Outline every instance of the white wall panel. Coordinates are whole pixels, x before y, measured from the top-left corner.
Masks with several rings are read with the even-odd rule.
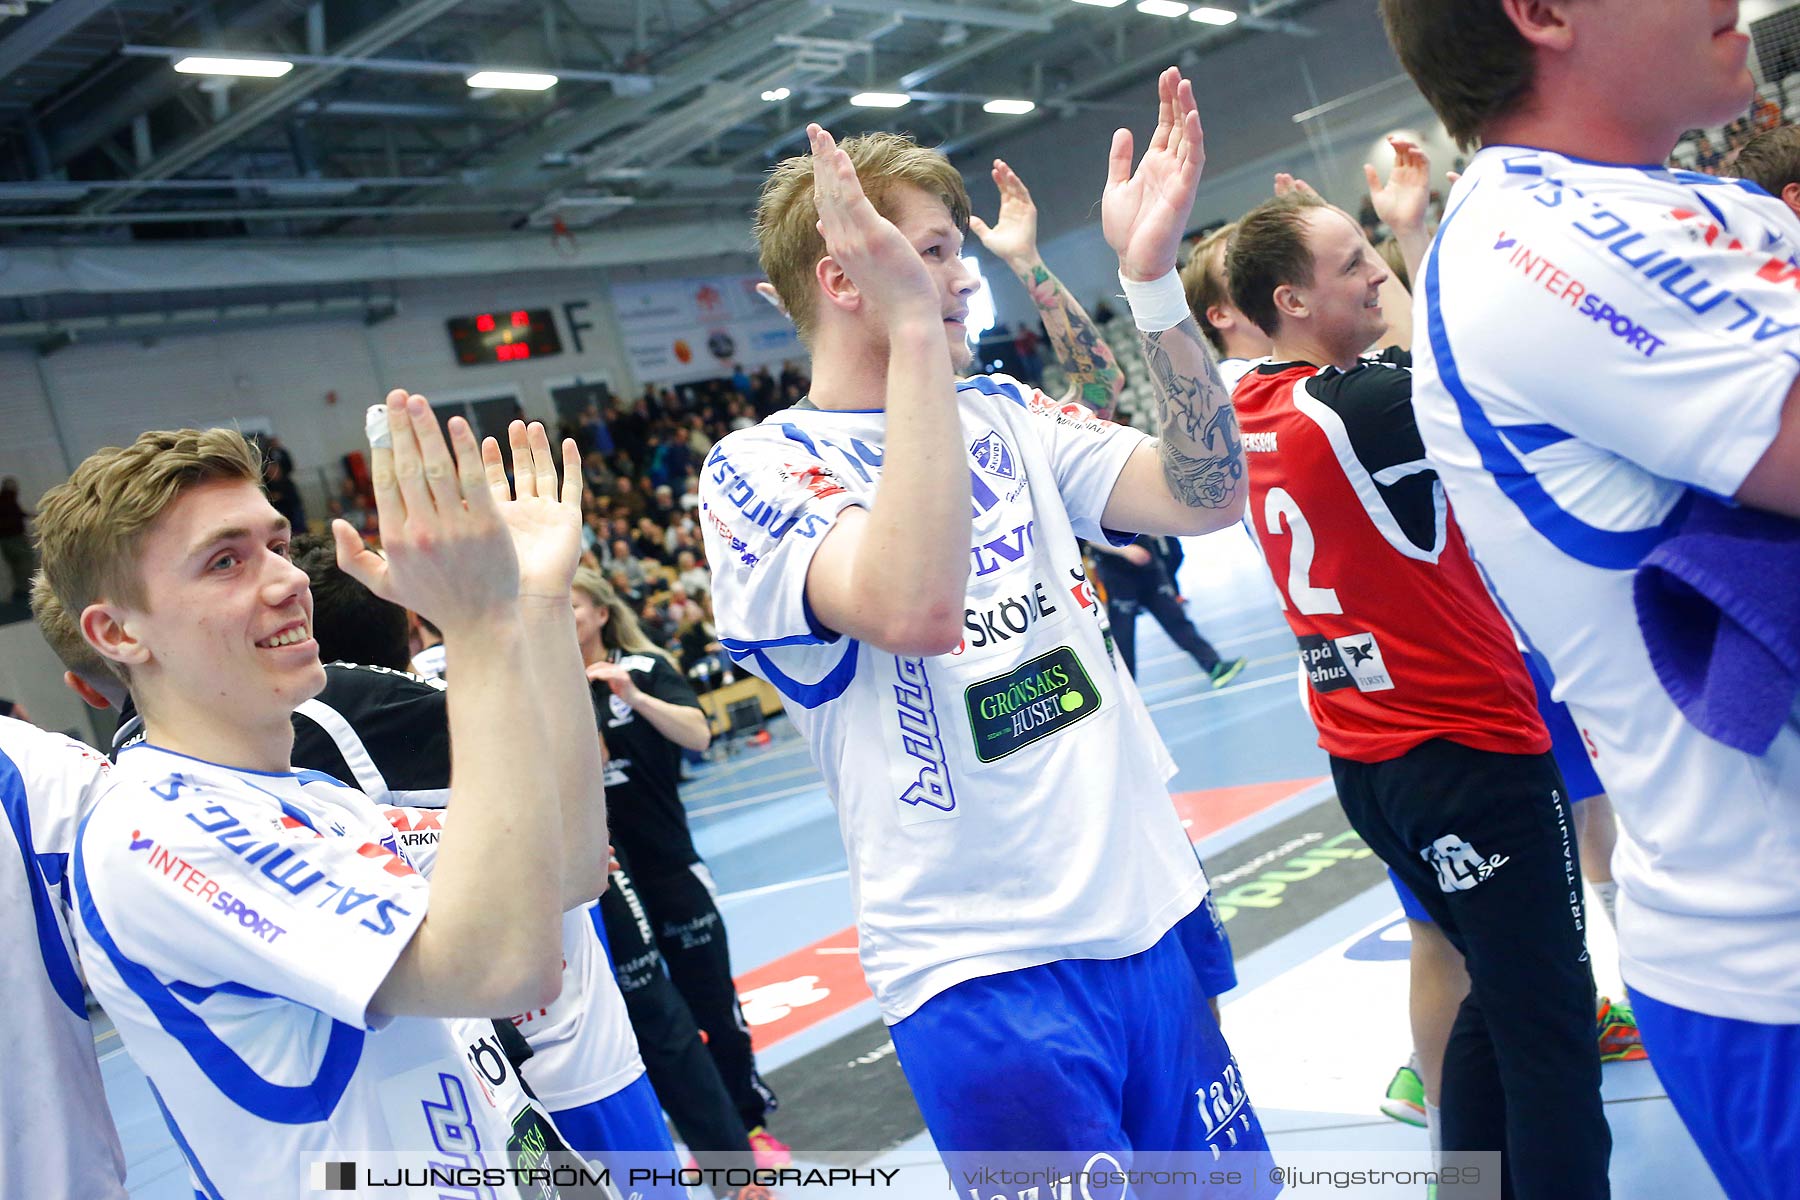
[[[44,490],[66,477],[67,472],[48,401],[31,350],[0,351],[0,477],[11,476],[19,478],[22,497],[27,509],[35,509],[36,500]]]
[[[310,514],[322,515],[321,468],[335,476],[339,457],[363,446],[362,411],[396,386],[438,397],[516,393],[529,416],[553,416],[546,380],[604,380],[618,392],[635,390],[624,362],[605,272],[565,272],[550,277],[520,274],[402,284],[399,315],[371,327],[356,319],[137,340],[79,342],[36,363],[29,352],[0,354],[0,415],[7,433],[0,447],[0,471],[20,474],[30,496],[66,476],[38,373],[40,365],[71,453],[78,460],[101,446],[125,444],[145,429],[232,424],[273,429],[294,456]],[[465,367],[457,364],[445,323],[450,317],[546,306],[554,312],[564,353],[523,362]],[[582,329],[570,327],[571,303]],[[632,281],[656,273],[631,271]]]

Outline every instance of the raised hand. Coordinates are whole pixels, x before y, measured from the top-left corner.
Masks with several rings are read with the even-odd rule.
[[[339,566],[378,596],[419,612],[443,629],[500,615],[517,600],[520,588],[519,568],[512,541],[489,492],[474,434],[463,417],[452,417],[448,423],[454,458],[426,398],[396,389],[388,395],[385,406],[392,446],[371,449],[371,469],[383,554],[370,549],[346,520],[334,520],[332,526]]]
[[[1364,165],[1365,176],[1376,215],[1397,234],[1424,229],[1430,198],[1430,162],[1422,148],[1408,140],[1389,137],[1388,142],[1395,152],[1395,161],[1386,184],[1382,183],[1375,168],[1369,164]]]
[[[1313,187],[1304,180],[1282,171],[1274,176],[1274,195],[1278,198],[1294,193],[1318,199],[1319,195]]]
[[[819,215],[817,227],[825,242],[827,252],[856,287],[860,295],[872,302],[891,328],[908,318],[941,322],[942,302],[919,253],[899,230],[876,210],[867,198],[848,156],[817,123],[807,127],[813,163],[815,204]]]
[[[1013,169],[1001,159],[995,159],[991,174],[1000,194],[1001,202],[996,222],[991,226],[978,216],[970,215],[970,227],[987,249],[1017,272],[1037,261],[1037,210],[1026,185]]]
[[[1179,246],[1190,215],[1204,163],[1203,135],[1190,83],[1172,66],[1159,76],[1159,117],[1157,129],[1136,170],[1132,171],[1133,139],[1128,129],[1116,130],[1112,140],[1107,181],[1102,200],[1102,222],[1105,239],[1119,256],[1121,272],[1130,280],[1157,279],[1175,269]]]
[[[514,420],[508,430],[514,477],[509,486],[500,449],[495,438],[486,438],[480,450],[487,483],[496,512],[510,532],[519,564],[520,594],[566,603],[581,550],[581,500],[582,480],[579,453],[573,440],[565,439],[562,447],[563,473],[559,484],[554,456],[542,423]]]

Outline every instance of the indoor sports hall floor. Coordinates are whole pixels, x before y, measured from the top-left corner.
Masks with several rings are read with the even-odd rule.
[[[1233,686],[1216,693],[1147,616],[1139,624],[1140,685],[1181,770],[1170,784],[1209,869],[1236,950],[1240,987],[1225,998],[1224,1028],[1276,1150],[1423,1150],[1425,1133],[1383,1118],[1377,1107],[1392,1072],[1407,1058],[1405,927],[1381,866],[1349,831],[1329,785],[1327,762],[1299,705],[1293,645],[1264,568],[1242,530],[1235,529],[1190,541],[1181,581],[1197,624],[1226,656],[1248,655],[1250,665]],[[775,720],[773,741],[702,767],[683,791],[699,844],[720,886],[746,1013],[758,1041],[760,1062],[783,1104],[770,1127],[799,1151],[853,1151],[873,1162],[930,1146],[857,965],[845,860],[834,815],[805,750],[783,718]],[[1679,1123],[1649,1062],[1607,1065],[1604,1091],[1614,1138],[1612,1177],[1617,1200],[1711,1200],[1722,1195]],[[105,1077],[130,1164],[129,1187],[135,1200],[189,1200],[185,1170],[138,1072],[103,1019],[95,1023]],[[1610,929],[1603,918],[1590,922],[1590,943],[1601,992],[1621,996]]]

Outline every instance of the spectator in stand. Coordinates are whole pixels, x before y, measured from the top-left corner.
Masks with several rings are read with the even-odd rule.
[[[0,552],[11,575],[13,601],[18,602],[28,599],[34,560],[26,522],[34,515],[23,508],[20,499],[20,484],[16,478],[6,477],[0,484]]]
[[[647,455],[652,405],[641,398],[630,410],[619,412],[611,423],[612,438],[619,451],[627,455],[634,463],[647,461]]]
[[[688,447],[691,455],[690,462],[702,462],[717,439],[707,433],[707,419],[697,415],[690,419],[688,438]]]
[[[629,544],[623,540],[615,540],[612,544],[612,552],[608,567],[615,575],[621,573],[626,577],[628,591],[635,594],[641,592],[647,580],[647,572],[644,564],[632,555]]]
[[[640,518],[633,536],[631,547],[634,556],[646,562],[662,563],[670,557],[666,530],[649,517]]]
[[[1700,133],[1695,144],[1696,167],[1699,171],[1710,174],[1716,171],[1722,161],[1722,155],[1705,133]]]
[[[652,472],[653,480],[658,487],[670,486],[672,481],[684,479],[689,472],[692,460],[692,453],[685,437],[677,435],[671,428],[665,435],[664,439],[656,454]]]
[[[620,474],[614,481],[613,508],[614,514],[633,522],[643,516],[647,509],[646,498],[630,474]]]
[[[1756,131],[1763,132],[1774,130],[1782,124],[1782,112],[1780,107],[1772,98],[1759,93],[1752,105],[1752,122]]]
[[[729,667],[709,615],[702,607],[698,616],[685,621],[677,631],[677,648],[684,672],[699,692],[706,692],[724,681]]]
[[[677,552],[676,563],[678,584],[691,595],[698,596],[704,595],[710,591],[711,581],[710,571],[702,564],[693,550],[682,549]]]
[[[699,483],[697,476],[689,476],[685,483],[685,490],[680,500],[680,506],[683,514],[691,514],[698,511],[700,504],[700,498],[698,492]]]
[[[277,462],[286,476],[292,479],[295,469],[293,459],[279,438],[271,434],[262,440],[265,449],[265,460]]]
[[[1042,359],[1037,350],[1042,340],[1036,330],[1027,322],[1021,321],[1013,339],[1013,345],[1021,378],[1025,381],[1035,384],[1041,381],[1043,369]]]
[[[272,454],[264,461],[264,484],[270,503],[278,513],[287,518],[294,531],[305,531],[307,527],[303,502],[290,473],[291,468],[284,468],[283,461],[292,463],[283,450],[281,458]]]
[[[741,362],[734,364],[731,380],[732,388],[747,400],[752,396],[752,384],[750,376],[745,370]]]
[[[768,408],[772,410],[777,389],[777,385],[767,366],[763,365],[756,369],[751,378],[751,403],[759,409]]]
[[[607,574],[608,583],[624,602],[633,607],[641,604],[644,595],[641,583],[634,586],[628,573],[622,565],[615,565]]]
[[[612,452],[614,445],[610,430],[597,403],[590,403],[584,412],[580,426],[578,439],[584,452],[596,452],[603,456]]]
[[[606,524],[603,516],[598,511],[590,511],[584,514],[582,539],[584,552],[596,552],[604,543]]]
[[[584,480],[587,488],[597,495],[604,495],[614,490],[615,474],[608,464],[607,455],[596,449],[587,454],[584,459]]]
[[[677,511],[673,489],[669,483],[663,483],[655,488],[648,503],[647,516],[657,524],[666,527],[672,523]]]

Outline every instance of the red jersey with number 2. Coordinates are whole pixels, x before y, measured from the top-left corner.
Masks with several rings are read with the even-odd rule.
[[[1248,516],[1297,639],[1308,680],[1306,695],[1322,749],[1359,763],[1386,761],[1436,737],[1492,753],[1543,753],[1551,747],[1519,649],[1468,553],[1411,417],[1410,358],[1398,351],[1346,371],[1303,364],[1268,363],[1244,375],[1234,391],[1250,485]]]

